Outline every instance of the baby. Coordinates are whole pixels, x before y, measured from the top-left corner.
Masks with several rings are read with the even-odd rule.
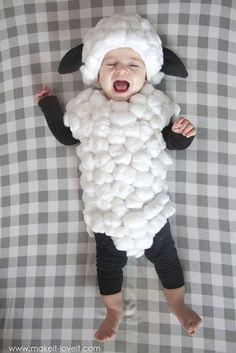
[[[72,49],[63,57],[59,69],[60,73],[74,72],[80,68],[84,83],[92,86],[68,102],[65,115],[56,98],[48,87],[44,87],[36,96],[37,102],[43,111],[50,129],[56,138],[62,143],[68,145],[78,144],[77,153],[80,159],[81,183],[83,189],[84,217],[89,235],[94,235],[96,242],[96,259],[98,283],[102,300],[106,309],[106,316],[95,334],[96,339],[102,342],[114,339],[123,316],[123,303],[122,290],[123,274],[122,269],[126,264],[128,256],[140,257],[144,254],[153,264],[162,284],[169,308],[176,316],[189,335],[194,335],[200,326],[201,318],[185,304],[184,298],[185,292],[183,272],[171,233],[168,218],[175,213],[175,208],[167,193],[166,174],[167,166],[172,162],[165,149],[185,149],[190,145],[196,133],[195,127],[185,118],[178,118],[179,107],[160,91],[152,86],[159,83],[164,73],[183,77],[187,75],[184,66],[174,53],[162,48],[160,39],[147,20],[143,19],[138,15],[114,15],[100,21],[85,37],[82,45]],[[172,123],[171,117],[177,117]]]

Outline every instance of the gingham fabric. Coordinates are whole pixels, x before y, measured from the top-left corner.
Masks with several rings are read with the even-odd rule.
[[[236,2],[232,0],[149,0],[112,0],[51,1],[41,0],[0,0],[0,39],[1,43],[0,94],[1,229],[0,250],[0,351],[4,353],[14,350],[26,351],[79,352],[131,353],[232,353],[236,351],[235,302],[236,267],[236,98]],[[74,147],[61,146],[51,134],[40,110],[34,102],[34,95],[46,82],[64,104],[83,88],[80,73],[62,76],[57,73],[58,63],[67,50],[80,43],[80,38],[104,16],[121,12],[136,12],[149,19],[159,33],[164,45],[176,52],[186,64],[189,74],[187,79],[168,77],[158,87],[181,105],[182,113],[198,127],[198,136],[187,151],[170,152],[175,162],[168,175],[169,192],[177,207],[176,215],[171,218],[172,232],[178,248],[186,279],[186,302],[203,317],[203,326],[195,337],[189,337],[169,312],[154,267],[144,258],[130,258],[124,272],[124,298],[125,316],[115,342],[99,343],[94,340],[94,333],[104,315],[96,280],[95,243],[87,235],[83,221],[80,180]]]

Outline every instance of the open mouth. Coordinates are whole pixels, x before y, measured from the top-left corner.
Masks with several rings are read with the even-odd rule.
[[[114,90],[117,92],[123,93],[127,91],[128,90],[130,85],[129,82],[128,82],[124,80],[118,80],[114,82],[113,85]]]

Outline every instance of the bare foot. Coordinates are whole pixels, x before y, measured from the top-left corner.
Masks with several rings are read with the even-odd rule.
[[[183,303],[176,303],[176,305],[172,305],[171,304],[170,309],[177,318],[182,326],[188,334],[192,336],[196,333],[198,329],[201,324],[202,320],[198,315],[197,313],[192,310]]]
[[[114,340],[118,332],[118,329],[123,317],[123,312],[118,310],[113,309],[109,309],[104,320],[95,334],[95,338],[100,342],[102,342]]]

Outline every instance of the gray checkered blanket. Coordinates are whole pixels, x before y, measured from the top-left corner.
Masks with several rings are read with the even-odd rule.
[[[157,1],[107,0],[57,0],[0,0],[0,106],[0,164],[1,181],[0,288],[0,351],[4,353],[14,351],[137,353],[232,353],[236,351],[235,302],[236,267],[236,86],[236,0],[161,0]],[[80,43],[81,36],[102,17],[120,12],[136,12],[149,19],[159,34],[165,46],[171,49],[181,57],[190,73],[187,79],[168,77],[161,82],[160,88],[181,106],[182,114],[198,127],[198,136],[187,151],[170,152],[175,162],[168,174],[168,183],[171,196],[177,207],[177,213],[171,220],[172,231],[184,270],[186,283],[186,302],[203,317],[203,325],[195,338],[187,336],[168,309],[154,267],[144,258],[130,258],[124,272],[124,295],[125,317],[115,342],[99,343],[94,340],[94,333],[104,315],[96,280],[95,243],[86,233],[82,215],[81,190],[75,148],[60,145],[51,134],[39,108],[35,104],[34,95],[44,84],[48,84],[63,104],[76,95],[83,87],[79,73],[62,76],[57,73],[58,63],[67,50]]]

